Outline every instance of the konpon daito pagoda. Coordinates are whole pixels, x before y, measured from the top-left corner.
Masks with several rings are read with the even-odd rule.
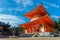
[[[26,17],[30,19],[30,22],[23,24],[19,25],[25,29],[25,33],[30,33],[43,32],[52,32],[52,28],[50,28],[55,26],[55,24],[51,19],[48,13],[43,6],[44,5],[39,5],[39,6],[30,12],[24,15]]]

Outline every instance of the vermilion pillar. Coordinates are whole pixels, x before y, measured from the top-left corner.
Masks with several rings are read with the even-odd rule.
[[[25,33],[28,33],[28,31],[29,30],[25,29]]]
[[[34,30],[34,34],[36,31],[36,27],[34,25],[34,29],[33,27]]]
[[[38,26],[38,32],[40,32],[40,26]]]
[[[31,34],[32,30],[32,27],[30,27],[29,31]]]

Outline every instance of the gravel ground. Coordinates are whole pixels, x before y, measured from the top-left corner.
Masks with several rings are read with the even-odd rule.
[[[60,37],[38,37],[30,38],[32,37],[28,37],[26,38],[2,38],[4,39],[0,38],[0,40],[60,40]]]

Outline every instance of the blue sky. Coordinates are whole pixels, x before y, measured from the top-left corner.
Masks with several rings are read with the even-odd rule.
[[[43,5],[46,10],[50,15],[51,19],[53,16],[56,20],[59,16],[60,18],[60,0],[0,0],[0,21],[7,23],[8,22],[13,26],[18,26],[16,25],[22,24],[28,22],[29,22],[29,18],[28,20],[25,16],[24,18],[24,14],[25,14],[37,7],[38,5],[43,4]]]

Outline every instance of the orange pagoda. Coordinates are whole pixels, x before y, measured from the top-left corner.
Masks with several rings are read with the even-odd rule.
[[[52,27],[55,26],[55,23],[53,22],[49,16],[49,15],[43,6],[44,5],[39,5],[39,6],[30,12],[24,15],[26,17],[30,19],[30,22],[23,24],[19,25],[25,29],[25,33],[30,33],[43,32],[52,32]]]

